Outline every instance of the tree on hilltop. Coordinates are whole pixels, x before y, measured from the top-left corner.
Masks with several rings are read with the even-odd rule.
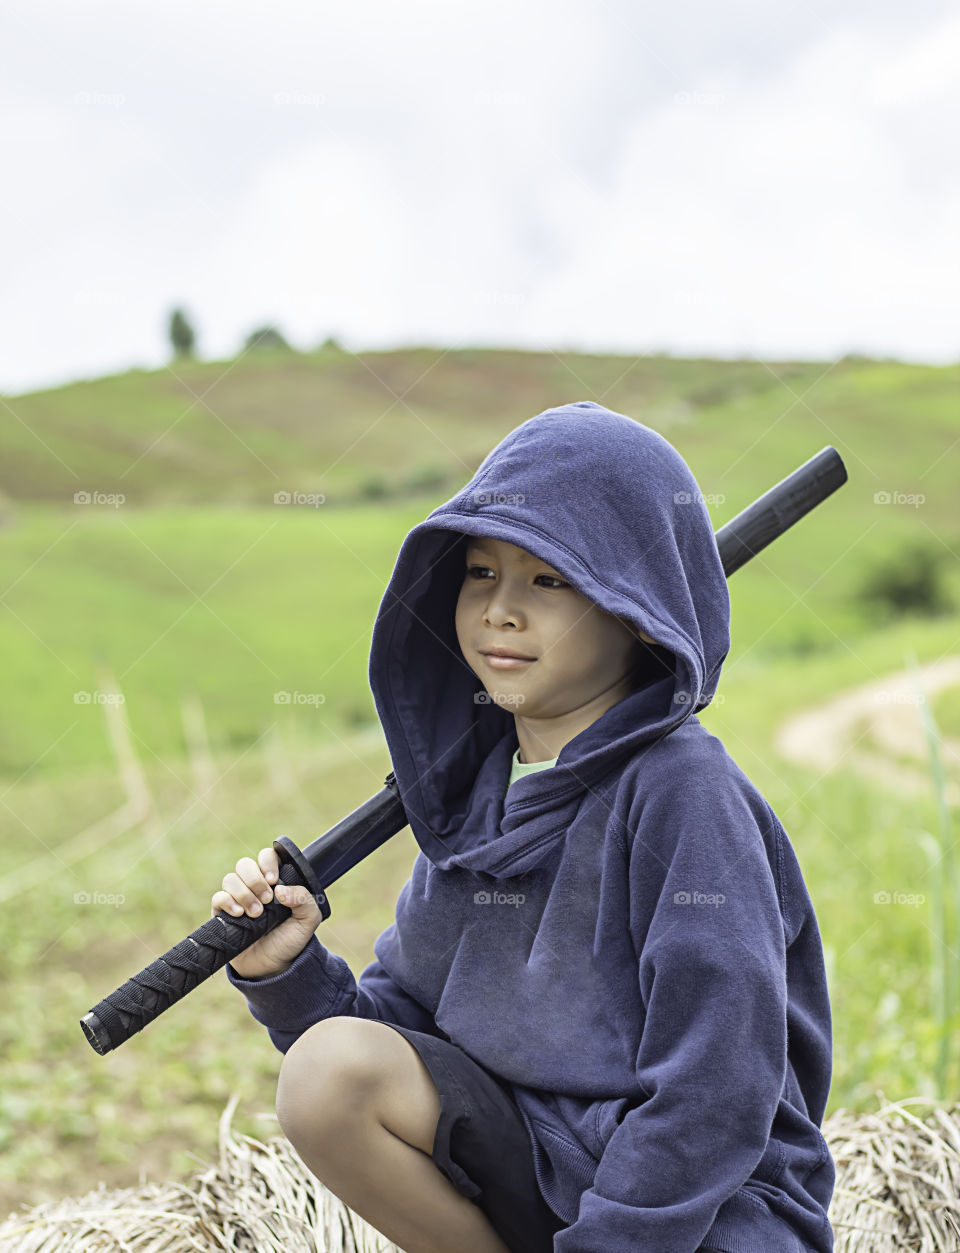
[[[253,348],[290,349],[290,345],[280,331],[274,325],[266,325],[256,329],[249,334],[244,344],[244,350]]]
[[[195,332],[184,311],[179,308],[172,310],[169,322],[169,335],[175,358],[190,357],[194,356]]]

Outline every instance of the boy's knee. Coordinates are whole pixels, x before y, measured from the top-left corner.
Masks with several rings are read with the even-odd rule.
[[[282,1128],[290,1141],[311,1141],[317,1134],[342,1135],[350,1129],[358,1128],[373,1105],[373,1097],[377,1090],[380,1057],[366,1021],[345,1017],[335,1017],[318,1022],[301,1035],[284,1055],[277,1087],[276,1112]],[[369,1120],[376,1121],[371,1111]]]

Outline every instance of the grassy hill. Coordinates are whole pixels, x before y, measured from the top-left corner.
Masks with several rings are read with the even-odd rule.
[[[592,398],[644,422],[676,442],[711,492],[724,491],[732,501],[750,498],[776,465],[792,466],[824,444],[833,441],[870,493],[892,472],[903,492],[943,451],[957,427],[956,398],[960,367],[932,367],[846,358],[838,362],[784,363],[426,348],[358,355],[327,347],[313,353],[255,350],[225,362],[179,362],[170,369],[138,371],[6,399],[0,489],[12,499],[69,504],[77,490],[123,493],[128,504],[272,504],[275,491],[323,492],[332,507],[366,492],[406,492],[428,476],[428,483],[463,483],[497,440],[520,422],[554,404]],[[930,485],[947,482],[943,463],[935,468]]]
[[[828,502],[732,578],[734,646],[724,674],[778,652],[840,647],[876,625],[855,591],[866,574],[909,539],[947,559],[958,547],[953,442],[960,434],[955,396],[960,369],[853,360],[836,363],[764,363],[422,349],[358,356],[328,348],[313,354],[253,351],[233,362],[195,363],[76,384],[9,400],[0,486],[7,496],[6,525],[0,528],[0,647],[8,661],[7,697],[0,715],[0,777],[111,760],[97,699],[100,668],[115,674],[136,730],[157,754],[183,752],[179,699],[185,690],[199,693],[219,747],[250,745],[272,722],[308,724],[323,739],[375,716],[365,676],[371,626],[403,537],[413,525],[465,483],[492,446],[517,424],[552,404],[593,397],[658,429],[680,450],[697,475],[717,528],[828,442],[839,448],[850,479]],[[325,694],[320,707],[278,708],[273,694],[283,690]],[[323,493],[318,506],[273,504],[276,491]],[[123,505],[73,503],[75,491],[124,495]],[[922,506],[874,503],[878,491],[926,496]],[[946,574],[960,602],[960,571],[955,560]]]

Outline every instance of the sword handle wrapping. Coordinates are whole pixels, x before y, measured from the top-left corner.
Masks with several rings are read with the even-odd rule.
[[[99,1054],[104,1055],[141,1030],[200,983],[291,915],[291,910],[276,900],[275,894],[259,915],[234,917],[220,912],[99,1003],[79,1021],[89,1043]],[[317,902],[324,921],[330,916],[330,906],[323,888],[300,849],[286,836],[281,836],[272,843],[280,862],[278,884],[307,887]]]

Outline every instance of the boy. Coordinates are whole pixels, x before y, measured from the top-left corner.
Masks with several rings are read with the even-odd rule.
[[[728,590],[708,513],[690,469],[668,442],[651,429],[590,401],[548,410],[515,429],[489,454],[466,487],[407,535],[373,627],[369,679],[408,819],[420,850],[395,912],[359,979],[312,934],[320,915],[311,901],[226,968],[284,1058],[276,1106],[284,1129],[317,1177],[409,1253],[431,1250],[687,1253],[831,1253],[834,1164],[820,1130],[831,1078],[831,1015],[817,920],[789,839],[771,808],[696,715],[712,700],[730,643]],[[223,880],[227,906],[250,907],[277,867],[266,849]]]

